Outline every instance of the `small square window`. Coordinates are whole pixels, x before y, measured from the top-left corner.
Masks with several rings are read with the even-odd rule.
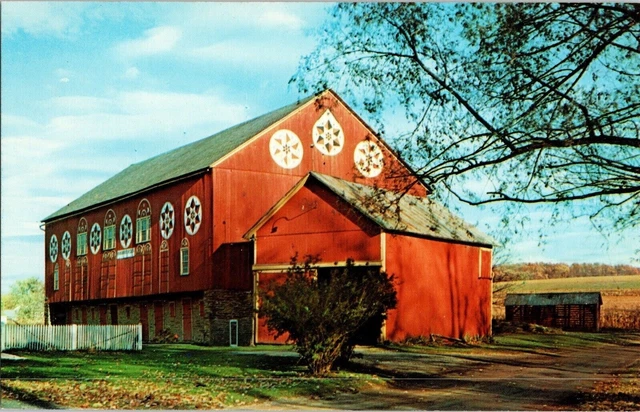
[[[78,233],[77,238],[77,256],[82,256],[87,255],[88,251],[87,235],[86,231],[82,233]]]

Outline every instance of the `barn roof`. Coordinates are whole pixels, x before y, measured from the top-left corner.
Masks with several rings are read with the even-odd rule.
[[[141,162],[133,164],[44,219],[45,222],[136,194],[149,188],[165,184],[204,172],[213,164],[273,124],[307,103],[317,96],[314,95],[227,129],[208,137],[156,156]]]
[[[310,181],[315,181],[327,188],[385,231],[417,235],[437,239],[488,246],[491,247],[497,245],[496,241],[459,217],[455,215],[442,205],[428,198],[418,197],[406,194],[400,197],[397,192],[368,186],[315,172],[311,172],[300,181],[245,234],[245,238],[249,238],[294,195],[302,187]]]
[[[576,304],[581,305],[602,304],[602,300],[600,292],[570,292],[568,293],[539,293],[517,294],[507,294],[505,300],[505,306],[550,306],[562,304]]]

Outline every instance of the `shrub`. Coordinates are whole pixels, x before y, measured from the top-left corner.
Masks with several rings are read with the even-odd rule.
[[[349,359],[352,355],[357,333],[369,321],[377,316],[384,320],[387,309],[393,309],[397,302],[393,276],[388,275],[377,268],[365,267],[355,267],[350,259],[345,267],[330,269],[320,269],[314,266],[318,259],[306,258],[304,264],[299,265],[295,256],[288,271],[284,283],[278,284],[273,281],[261,295],[260,315],[266,317],[266,323],[269,329],[276,332],[277,336],[288,333],[295,346],[295,350],[301,355],[301,359],[313,374],[325,374]]]

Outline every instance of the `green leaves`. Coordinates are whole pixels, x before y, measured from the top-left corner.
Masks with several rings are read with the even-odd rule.
[[[636,4],[504,3],[475,4],[401,3],[338,3],[333,10],[334,18],[327,21],[314,52],[302,60],[294,81],[303,90],[318,90],[328,84],[370,117],[366,119],[379,129],[383,126],[382,116],[389,111],[402,110],[407,120],[405,128],[396,131],[393,144],[424,181],[442,201],[449,195],[470,204],[505,202],[522,204],[541,203],[564,212],[556,216],[560,221],[583,214],[599,220],[596,226],[617,229],[640,225],[640,58],[638,22],[640,13]]]
[[[302,359],[312,373],[321,375],[327,373],[341,361],[346,362],[350,356],[357,335],[367,323],[374,319],[378,322],[368,326],[368,333],[379,332],[384,313],[397,305],[396,294],[393,283],[394,277],[380,272],[379,268],[356,267],[349,261],[346,267],[324,269],[313,266],[318,261],[308,256],[304,264],[299,265],[295,257],[283,284],[272,283],[267,290],[261,293],[262,304],[259,315],[267,317],[267,326],[279,335],[288,333]]]

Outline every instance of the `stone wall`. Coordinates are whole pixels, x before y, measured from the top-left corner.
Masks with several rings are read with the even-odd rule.
[[[248,291],[220,290],[210,290],[204,292],[205,310],[205,316],[209,319],[211,335],[208,342],[212,345],[225,346],[230,346],[230,321],[237,320],[238,345],[243,346],[251,345],[253,342],[253,318],[254,320],[252,293]],[[235,335],[231,338],[235,341]]]
[[[112,324],[111,307],[115,305],[117,309],[117,324],[141,324],[143,317],[140,310],[146,306],[147,314],[148,341],[155,341],[158,337],[158,333],[163,332],[162,336],[178,336],[177,341],[185,341],[184,326],[188,326],[188,320],[184,315],[183,308],[185,303],[190,302],[191,310],[191,337],[190,342],[203,343],[210,343],[210,329],[211,325],[206,316],[205,301],[201,295],[191,295],[187,296],[174,296],[164,299],[141,299],[104,303],[77,305],[71,305],[71,319],[67,319],[67,323],[82,324],[82,313],[85,309],[87,316],[87,324],[100,324],[100,307],[106,308],[106,324]],[[162,326],[161,330],[156,331],[155,312],[155,306],[158,302],[162,308]]]

